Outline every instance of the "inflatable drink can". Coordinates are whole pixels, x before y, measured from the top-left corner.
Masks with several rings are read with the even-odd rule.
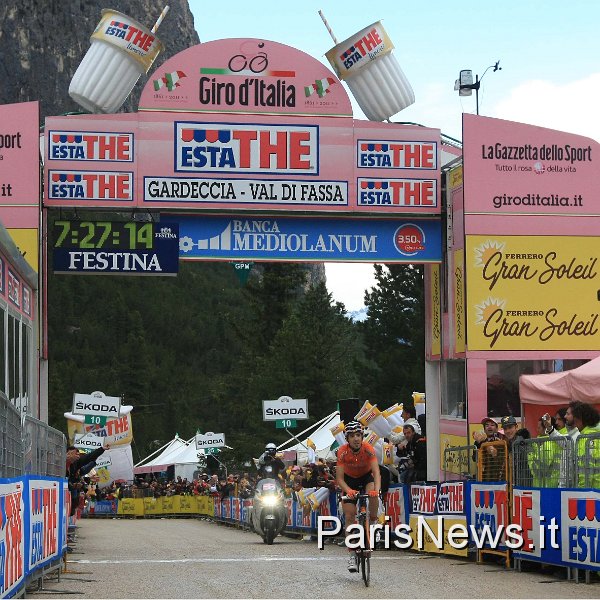
[[[112,9],[103,9],[102,17],[91,37],[91,46],[79,66],[70,84],[69,94],[80,106],[93,113],[115,113],[127,98],[142,73],[147,73],[157,56],[163,49],[162,43],[148,28],[130,17]]]
[[[356,100],[368,119],[374,121],[384,121],[415,102],[414,92],[392,51],[394,47],[380,21],[376,22],[355,34],[328,51],[326,56],[339,78],[345,81]]]

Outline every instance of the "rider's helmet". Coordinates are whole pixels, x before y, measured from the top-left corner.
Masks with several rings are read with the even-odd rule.
[[[361,423],[357,421],[351,421],[345,426],[344,433],[346,441],[351,433],[360,432],[361,435],[365,432]]]
[[[277,448],[275,444],[273,443],[268,443],[265,447],[265,453],[266,453],[273,456],[276,454]]]

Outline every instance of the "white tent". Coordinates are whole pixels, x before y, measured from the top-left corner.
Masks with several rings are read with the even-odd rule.
[[[293,450],[297,452],[298,460],[298,464],[305,464],[308,460],[307,442],[309,438],[314,444],[316,448],[315,452],[317,458],[330,459],[335,460],[335,454],[331,447],[334,443],[335,439],[330,429],[340,423],[340,415],[339,411],[335,411],[317,423],[306,429],[278,447],[278,450],[285,451]]]
[[[199,458],[205,454],[204,450],[196,448],[195,437],[192,437],[188,442],[187,447],[181,448],[180,452],[171,458],[174,465],[175,471],[174,473],[175,477],[181,476],[182,478],[186,478],[190,481],[195,478],[199,477]]]
[[[180,438],[177,434],[175,438],[153,453],[138,463],[134,468],[134,474],[140,474],[164,471],[170,466],[174,464],[173,458],[179,454],[182,450],[188,446],[188,442]],[[157,452],[161,452],[156,457],[152,458]]]

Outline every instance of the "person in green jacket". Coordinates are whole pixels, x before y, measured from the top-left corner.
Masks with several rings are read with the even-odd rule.
[[[537,439],[546,438],[546,441],[536,443],[532,445],[527,457],[528,465],[532,475],[532,487],[559,487],[559,482],[561,451],[561,447],[545,433],[546,426],[543,417],[537,421]],[[551,418],[552,426],[555,426],[554,419]]]
[[[571,407],[571,412],[574,424],[580,432],[576,442],[577,480],[578,487],[584,487],[600,489],[600,429],[599,424],[600,418],[600,414],[592,405],[581,402]],[[589,434],[597,434],[597,439],[586,437]]]

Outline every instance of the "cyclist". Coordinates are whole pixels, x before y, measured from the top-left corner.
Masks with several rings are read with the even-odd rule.
[[[276,456],[277,448],[274,443],[269,443],[265,446],[265,450],[258,460],[258,470],[261,477],[268,477],[270,478],[279,479],[279,474],[285,472],[285,465],[283,461]],[[264,470],[264,468],[267,464],[271,466],[273,470],[271,474],[267,475]]]
[[[355,522],[356,512],[357,494],[366,492],[369,496],[370,523],[377,523],[378,499],[381,488],[381,476],[375,450],[371,445],[363,441],[363,426],[357,421],[351,421],[345,426],[344,433],[347,443],[339,448],[337,456],[336,478],[343,495],[350,498],[343,501],[343,508],[346,530],[346,535],[350,526]],[[349,549],[351,552],[348,563],[348,570],[353,573],[358,571],[354,551]]]

